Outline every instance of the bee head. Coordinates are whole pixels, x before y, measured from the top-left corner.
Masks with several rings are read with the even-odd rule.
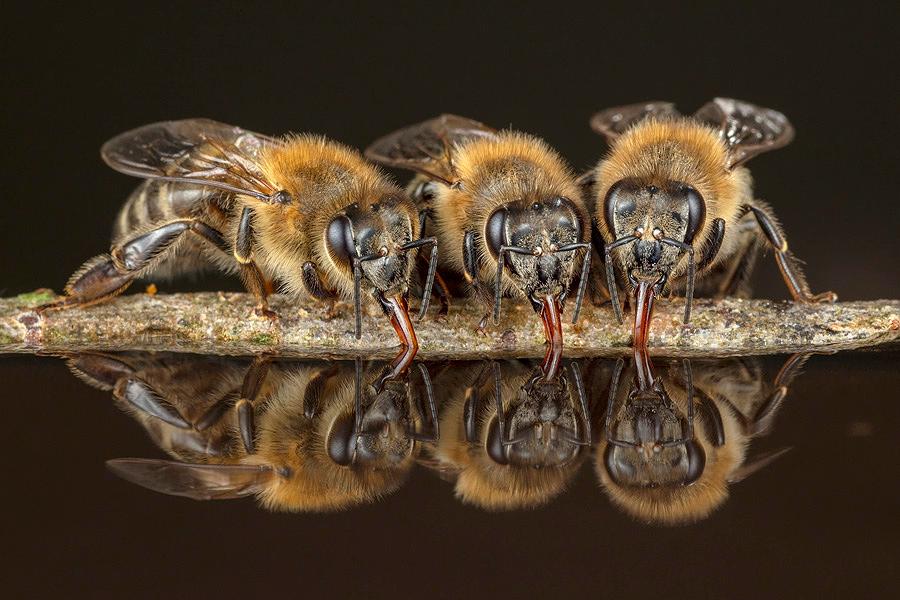
[[[508,265],[510,274],[538,311],[541,299],[547,296],[565,297],[569,291],[576,259],[576,251],[571,245],[582,243],[586,228],[578,211],[572,201],[562,196],[546,199],[524,199],[506,204],[496,210],[488,217],[483,234],[488,250],[495,260],[502,260]]]
[[[408,209],[409,201],[405,201],[399,194],[389,194],[369,203],[353,203],[330,221],[325,232],[325,244],[332,259],[347,273],[353,273],[357,262],[361,276],[376,293],[386,297],[407,294],[411,267],[410,255],[403,248],[414,239],[414,220]]]
[[[361,465],[371,467],[396,468],[407,460],[413,453],[414,441],[408,433],[410,416],[402,382],[388,382],[379,393],[372,386],[366,385],[360,401],[353,412],[343,413],[333,423],[327,435],[326,441],[328,454],[332,461],[341,466]]]
[[[695,236],[703,227],[706,215],[705,201],[698,191],[690,185],[673,181],[658,183],[646,182],[635,179],[623,179],[613,185],[604,198],[603,214],[608,230],[615,240],[625,239],[631,236],[635,239],[614,256],[628,277],[655,277],[663,285],[683,253],[683,245],[692,245]]]

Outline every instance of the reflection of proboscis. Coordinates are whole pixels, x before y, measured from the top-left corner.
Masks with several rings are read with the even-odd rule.
[[[98,388],[112,391],[117,403],[143,426],[155,443],[176,460],[119,459],[108,462],[111,469],[126,480],[159,492],[197,499],[223,499],[254,495],[268,509],[293,511],[331,511],[373,501],[400,488],[419,451],[418,441],[435,438],[437,421],[428,371],[420,365],[408,378],[384,381],[384,367],[354,363],[297,363],[261,358],[252,361],[167,354],[124,353],[120,354],[86,354],[70,357],[69,364],[78,376]]]
[[[455,367],[438,376],[436,388],[441,412],[441,438],[431,451],[433,459],[420,461],[454,480],[457,495],[465,502],[489,509],[498,510],[536,506],[547,502],[561,492],[588,454],[591,438],[590,411],[579,367],[574,361],[551,381],[545,379],[540,367],[533,369],[522,362],[509,361],[501,363],[477,363],[468,367]]]
[[[662,524],[676,524],[694,522],[705,518],[726,500],[729,484],[740,481],[773,461],[788,449],[761,456],[747,462],[750,439],[766,433],[787,392],[787,387],[809,355],[796,355],[788,359],[771,386],[765,383],[759,363],[748,359],[731,359],[723,361],[670,361],[656,374],[647,355],[636,350],[633,364],[623,374],[623,361],[616,363],[611,376],[606,416],[595,446],[595,467],[602,486],[614,504],[640,520]]]

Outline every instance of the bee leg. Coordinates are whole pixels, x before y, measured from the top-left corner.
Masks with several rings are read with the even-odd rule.
[[[463,250],[464,276],[466,280],[472,287],[475,298],[477,302],[482,303],[489,307],[493,307],[494,301],[493,294],[479,281],[478,274],[478,256],[475,245],[475,232],[466,230],[463,243]],[[475,329],[476,333],[483,336],[487,336],[486,327],[491,314],[487,313],[481,319]]]
[[[302,272],[302,279],[304,286],[308,293],[318,300],[329,301],[336,300],[338,296],[334,291],[327,288],[323,282],[315,264],[309,261],[303,263]]]
[[[245,287],[257,300],[257,305],[254,310],[255,315],[273,319],[278,317],[277,313],[269,309],[267,299],[268,295],[267,282],[252,257],[252,251],[255,239],[252,223],[252,211],[251,207],[245,207],[242,211],[233,248],[233,255],[241,268],[240,274]]]
[[[257,402],[270,366],[270,358],[266,356],[261,356],[256,358],[249,368],[243,381],[240,396],[235,405],[239,430],[244,449],[249,454],[255,453],[256,449],[255,420],[255,406]]]
[[[439,273],[435,272],[435,293],[439,299],[440,305],[439,310],[434,320],[440,322],[445,321],[449,313],[451,293],[447,284],[443,277]]]
[[[157,265],[164,254],[188,231],[196,233],[221,249],[228,250],[220,233],[203,222],[193,219],[180,219],[171,221],[151,230],[114,244],[109,254],[95,257],[89,260],[72,276],[65,289],[65,297],[58,301],[38,307],[38,312],[75,306],[87,306],[101,302],[124,292],[134,279],[148,273]]]
[[[797,259],[788,249],[788,243],[781,227],[766,205],[758,203],[744,207],[752,212],[766,239],[775,252],[775,258],[784,280],[792,296],[796,302],[808,303],[833,302],[837,300],[837,295],[830,291],[817,294],[813,294],[810,289]]]

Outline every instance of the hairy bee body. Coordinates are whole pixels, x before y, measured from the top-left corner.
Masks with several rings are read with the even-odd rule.
[[[475,232],[479,282],[487,288],[492,287],[496,273],[497,258],[484,235],[488,220],[495,211],[511,203],[543,203],[549,199],[564,198],[571,200],[586,223],[590,220],[581,202],[581,195],[572,174],[559,155],[544,142],[532,136],[515,132],[499,132],[496,138],[477,139],[453,148],[451,160],[463,186],[436,186],[432,204],[439,246],[448,266],[461,275],[466,273],[464,250],[464,236],[467,231]],[[503,294],[525,299],[526,289],[506,272],[503,279]],[[535,261],[522,261],[522,280],[537,279]],[[566,280],[572,278],[575,262],[574,252],[563,257]]]
[[[237,272],[240,262],[230,241],[235,239],[243,209],[249,206],[254,208],[252,223],[257,245],[250,256],[268,280],[278,280],[284,291],[300,297],[310,298],[302,277],[304,262],[313,261],[321,270],[322,284],[347,299],[353,294],[353,277],[351,267],[338,261],[326,245],[325,235],[330,219],[355,203],[364,211],[386,196],[396,195],[399,217],[395,226],[383,239],[384,243],[406,243],[419,236],[418,207],[375,167],[350,148],[319,136],[301,135],[289,138],[284,144],[265,148],[260,155],[260,168],[267,181],[296,200],[288,205],[270,204],[260,206],[253,198],[205,187],[187,186],[179,182],[147,180],[133,192],[121,209],[114,225],[113,243],[133,237],[174,219],[199,218],[222,233],[224,240],[231,245],[232,254],[217,252],[201,239],[186,237],[156,265],[162,276],[188,273],[210,262],[229,272]]]
[[[714,258],[698,273],[698,277],[721,269],[722,264],[731,261],[739,251],[747,246],[749,239],[760,235],[757,227],[739,227],[739,221],[747,215],[741,208],[753,201],[752,178],[748,169],[740,167],[730,170],[725,169],[727,150],[718,133],[711,127],[692,120],[662,120],[650,119],[631,128],[616,141],[615,148],[596,168],[597,184],[595,199],[595,218],[605,239],[614,240],[616,235],[607,219],[598,212],[604,210],[602,201],[615,183],[628,179],[638,180],[643,185],[663,188],[671,181],[686,183],[696,188],[706,202],[706,219],[694,239],[703,242],[696,250],[702,255],[713,242],[710,235],[715,218],[723,218],[726,233]],[[683,291],[688,260],[681,260],[669,275],[669,290]],[[675,228],[668,220],[660,219],[652,224],[671,230]]]

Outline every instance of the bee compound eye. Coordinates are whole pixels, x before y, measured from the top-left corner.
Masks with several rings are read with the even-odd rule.
[[[509,461],[502,443],[502,432],[499,423],[499,419],[494,418],[490,423],[488,427],[485,450],[493,462],[502,465],[507,465]]]
[[[500,248],[505,244],[506,231],[505,233],[508,212],[504,207],[493,212],[488,219],[485,228],[484,237],[488,247],[494,257],[499,257]]]
[[[706,459],[705,452],[700,444],[695,440],[691,440],[685,444],[686,451],[687,471],[682,485],[690,485],[696,482],[702,475],[705,469]]]
[[[326,446],[328,454],[332,461],[341,466],[349,466],[353,461],[354,452],[356,444],[354,432],[354,426],[355,424],[354,415],[341,415],[333,424],[328,434],[326,442]]]
[[[697,190],[689,186],[685,186],[683,191],[688,208],[688,221],[685,235],[684,242],[690,244],[693,240],[695,236],[702,228],[704,224],[706,215],[706,207],[704,199]]]
[[[357,254],[354,242],[352,225],[350,219],[345,215],[340,215],[331,220],[327,228],[325,241],[329,251],[333,257],[342,262],[349,263]]]
[[[629,461],[621,448],[610,443],[605,449],[603,457],[605,469],[612,480],[619,485],[626,485],[628,481],[633,480],[636,474],[635,466]]]
[[[635,211],[635,201],[629,192],[627,181],[623,180],[614,184],[608,191],[604,200],[604,217],[609,230],[616,235],[615,223],[617,215],[622,216],[629,216]]]

